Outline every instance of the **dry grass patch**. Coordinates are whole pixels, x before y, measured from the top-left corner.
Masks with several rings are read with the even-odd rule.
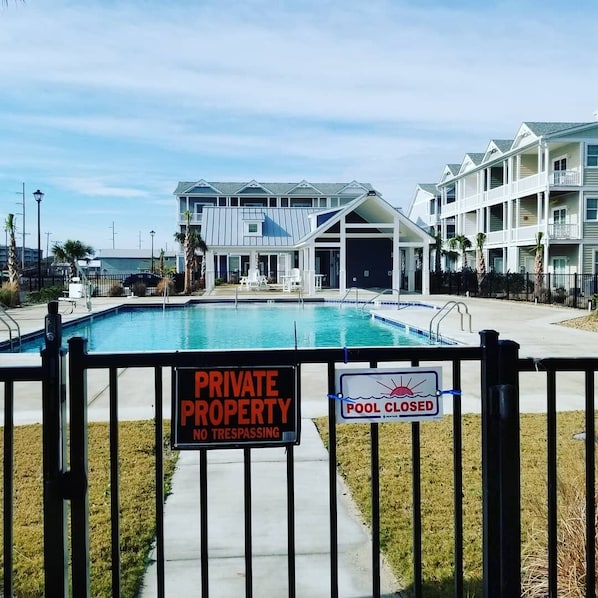
[[[119,427],[120,490],[122,597],[133,597],[137,595],[145,569],[147,557],[155,532],[155,476],[154,423],[150,421],[122,422]],[[14,588],[16,597],[35,597],[44,595],[43,563],[42,476],[41,425],[15,427],[14,456]],[[91,594],[95,597],[111,597],[110,529],[109,429],[107,423],[89,423],[89,494],[90,530]],[[173,474],[177,454],[170,451],[168,440],[164,447],[166,492]],[[166,439],[169,432],[169,424],[165,424],[164,433]],[[3,442],[0,436],[0,444],[4,456]],[[0,544],[0,560],[3,555]]]
[[[447,416],[439,421],[422,423],[420,427],[421,447],[423,542],[422,563],[425,597],[447,597],[453,595],[453,542],[453,418]],[[394,572],[408,590],[413,581],[412,560],[412,494],[411,429],[410,424],[380,424],[381,541],[383,550]],[[542,414],[526,414],[521,416],[522,510],[522,539],[526,565],[535,554],[541,560],[546,552],[546,416]],[[482,500],[480,415],[463,415],[463,430],[464,572],[466,596],[482,596]],[[344,424],[337,426],[337,447],[338,467],[366,521],[370,520],[371,507],[370,500],[369,426],[364,424]],[[580,469],[571,464],[583,464],[584,443],[573,439],[573,435],[584,429],[584,414],[579,412],[558,413],[558,445],[559,473],[562,485],[584,489],[583,478],[579,479]],[[328,428],[327,418],[319,418],[316,423],[326,445]],[[569,523],[564,516],[560,521],[560,534]],[[561,493],[564,514],[567,496]],[[563,569],[558,575],[563,579],[568,573]]]

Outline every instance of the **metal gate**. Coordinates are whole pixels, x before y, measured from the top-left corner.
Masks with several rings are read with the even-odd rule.
[[[521,542],[519,440],[519,374],[546,371],[547,387],[548,556],[547,571],[551,597],[557,595],[557,544],[556,373],[578,371],[585,374],[586,420],[586,596],[595,596],[595,485],[594,374],[598,367],[597,359],[519,359],[517,343],[499,340],[496,331],[482,331],[480,347],[352,348],[286,350],[167,352],[124,354],[86,353],[86,339],[76,338],[68,342],[68,386],[66,376],[66,353],[61,347],[61,323],[57,308],[51,304],[45,324],[46,342],[41,368],[0,368],[0,378],[4,383],[4,523],[3,596],[13,596],[12,481],[13,381],[43,380],[43,446],[45,595],[90,597],[87,407],[87,375],[96,370],[108,372],[110,405],[111,546],[112,596],[120,596],[119,482],[118,445],[119,369],[144,368],[153,377],[155,433],[156,595],[166,596],[165,578],[163,420],[164,404],[164,373],[180,368],[215,367],[262,367],[274,364],[296,368],[300,410],[302,369],[307,364],[326,364],[327,386],[322,395],[335,395],[335,367],[348,363],[377,368],[390,363],[414,367],[433,364],[449,368],[453,419],[454,596],[463,596],[462,395],[462,368],[466,362],[479,363],[482,431],[483,567],[484,597],[519,597],[521,593]],[[413,596],[423,596],[420,422],[412,422],[411,429],[413,512]],[[380,596],[380,532],[379,423],[369,424],[371,492],[371,596]],[[329,400],[329,530],[330,596],[339,597],[338,558],[336,424],[334,402]],[[286,478],[288,555],[286,576],[289,597],[296,596],[295,497],[295,475],[294,444],[286,445]],[[201,584],[197,594],[207,598],[210,593],[210,575],[207,500],[209,480],[206,449],[199,449]],[[254,596],[252,539],[261,533],[253,526],[251,464],[253,449],[244,449],[245,596]],[[67,504],[70,508],[70,537],[67,528]]]

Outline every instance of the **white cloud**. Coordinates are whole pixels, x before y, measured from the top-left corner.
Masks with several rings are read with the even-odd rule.
[[[118,3],[39,0],[31,3],[4,6],[0,11],[0,171],[0,187],[10,189],[21,179],[53,190],[65,207],[76,205],[81,197],[155,206],[155,215],[145,209],[129,212],[128,223],[158,230],[155,219],[164,221],[164,239],[170,238],[175,212],[171,194],[178,180],[265,178],[272,180],[365,180],[380,189],[391,202],[406,205],[417,182],[433,182],[447,162],[459,162],[467,151],[483,151],[491,138],[510,138],[523,120],[589,121],[598,105],[598,85],[587,40],[593,38],[594,5],[584,0],[565,10],[541,1],[453,2],[382,0],[298,0],[280,4],[267,1],[137,2],[128,0]],[[74,223],[79,208],[70,208],[68,219],[48,212],[58,230]],[[99,230],[111,223],[95,222]]]

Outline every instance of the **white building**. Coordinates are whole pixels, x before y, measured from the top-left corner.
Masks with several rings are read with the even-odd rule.
[[[483,153],[467,153],[460,165],[446,165],[434,193],[427,184],[416,189],[408,215],[425,229],[439,230],[444,240],[459,235],[466,235],[472,243],[471,259],[474,255],[476,235],[480,232],[486,233],[485,254],[488,267],[500,273],[525,271],[532,272],[537,234],[543,233],[545,271],[555,274],[598,274],[598,122],[575,123],[523,122],[511,140],[491,140]]]
[[[298,183],[226,182],[200,182],[180,182],[175,190],[178,226],[183,233],[189,215],[191,226],[199,231],[208,248],[206,259],[206,288],[210,289],[217,279],[236,283],[254,267],[272,284],[277,284],[296,267],[302,272],[302,287],[310,295],[320,285],[337,289],[342,293],[351,287],[417,290],[428,292],[428,254],[431,237],[383,199],[370,185],[354,181],[347,183],[310,183],[304,180]],[[184,268],[182,254],[179,259],[179,270]]]

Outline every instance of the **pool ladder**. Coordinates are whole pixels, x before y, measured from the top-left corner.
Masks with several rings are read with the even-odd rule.
[[[456,308],[460,315],[460,323],[461,331],[464,331],[463,320],[464,315],[468,316],[469,332],[472,333],[471,320],[471,316],[468,310],[467,306],[464,302],[451,300],[444,304],[436,314],[431,318],[429,326],[429,336],[430,342],[439,341],[440,339],[439,330],[440,324],[451,311]],[[436,320],[436,333],[434,338],[433,331],[433,325]]]
[[[373,304],[375,305],[376,301],[380,296],[388,294],[397,293],[397,309],[401,309],[400,302],[400,289],[389,288],[382,291],[378,293],[372,298],[364,302],[361,309],[365,309],[368,305]]]
[[[9,335],[9,341],[10,351],[14,353],[15,345],[18,346],[18,351],[22,350],[21,349],[21,337],[19,324],[16,321],[4,308],[0,306],[0,322],[7,328]]]

